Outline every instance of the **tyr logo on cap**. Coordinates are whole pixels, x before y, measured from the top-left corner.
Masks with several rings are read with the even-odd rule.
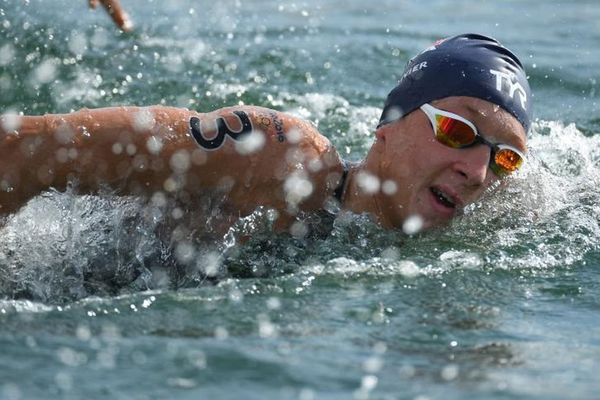
[[[506,90],[502,91],[505,86],[508,90],[508,96],[514,99],[515,93],[519,94],[520,103],[521,107],[525,110],[526,109],[527,95],[525,90],[519,81],[517,81],[516,77],[512,74],[492,69],[490,69],[490,73],[492,73],[496,78],[496,89],[501,92],[506,92]]]

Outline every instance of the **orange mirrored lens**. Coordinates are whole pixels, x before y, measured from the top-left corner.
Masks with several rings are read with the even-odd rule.
[[[436,115],[436,138],[445,145],[455,148],[463,147],[471,144],[474,142],[476,135],[472,128],[463,122],[459,120],[440,115]]]
[[[494,159],[495,164],[502,172],[506,173],[510,173],[515,171],[520,168],[523,163],[523,160],[519,154],[514,151],[510,149],[503,148],[498,150],[495,154]]]

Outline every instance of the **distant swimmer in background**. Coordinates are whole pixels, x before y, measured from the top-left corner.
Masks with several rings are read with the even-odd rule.
[[[160,106],[83,109],[73,113],[38,116],[3,115],[0,127],[0,214],[14,213],[31,198],[50,188],[63,190],[73,181],[78,192],[93,193],[106,187],[118,194],[175,199],[190,211],[201,205],[209,193],[221,193],[224,199],[219,213],[230,216],[231,224],[262,206],[275,211],[274,230],[286,231],[304,214],[330,208],[333,201],[342,210],[367,214],[384,228],[403,228],[408,223],[417,227],[410,232],[445,225],[469,204],[477,201],[489,187],[519,170],[525,160],[527,136],[531,122],[531,94],[524,69],[518,58],[494,39],[476,34],[464,34],[437,41],[409,61],[396,87],[389,93],[370,149],[362,161],[351,165],[343,161],[328,139],[317,131],[313,124],[282,112],[255,106],[234,106],[206,113]]]
[[[122,31],[128,32],[133,29],[133,24],[129,16],[123,9],[121,5],[119,0],[89,0],[89,6],[94,9],[97,7],[98,3],[100,3],[103,5],[114,22]]]

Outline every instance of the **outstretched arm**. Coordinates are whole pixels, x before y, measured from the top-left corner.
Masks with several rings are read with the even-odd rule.
[[[226,192],[229,207],[241,215],[249,213],[260,205],[274,208],[289,216],[300,210],[318,209],[335,188],[341,172],[339,157],[329,142],[309,123],[273,110],[249,106],[226,108],[203,114],[179,108],[154,106],[150,107],[116,107],[90,110],[85,109],[69,114],[15,117],[3,116],[0,122],[0,214],[16,211],[30,198],[51,187],[61,190],[72,180],[79,192],[94,192],[105,186],[121,194],[150,195],[157,192],[172,193],[192,200],[213,189]]]
[[[191,146],[185,135],[187,130],[186,122],[193,113],[187,110],[167,107],[114,107],[93,110],[83,109],[74,113],[16,117],[3,116],[0,125],[0,194],[0,205],[2,212],[11,212],[19,208],[25,201],[51,186],[61,190],[65,188],[69,180],[74,179],[81,191],[94,191],[105,185],[125,194],[159,189],[169,173],[168,168],[164,167],[164,160],[179,148],[185,148]]]

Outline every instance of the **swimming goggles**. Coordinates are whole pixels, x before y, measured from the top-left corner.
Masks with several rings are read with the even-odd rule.
[[[441,143],[449,147],[458,149],[462,148],[466,148],[480,144],[484,144],[491,148],[491,155],[489,165],[490,169],[497,175],[501,177],[505,176],[514,172],[520,168],[524,162],[525,157],[520,151],[513,147],[505,144],[499,144],[491,143],[480,135],[473,123],[460,116],[434,107],[426,103],[419,108],[428,116],[433,128],[435,138]]]

